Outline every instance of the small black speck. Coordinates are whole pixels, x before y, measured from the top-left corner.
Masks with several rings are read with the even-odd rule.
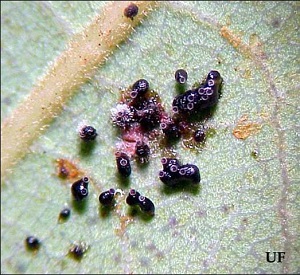
[[[125,7],[124,14],[125,16],[132,19],[133,21],[133,19],[138,13],[138,9],[137,5],[136,5],[132,3],[126,8]]]
[[[69,218],[70,214],[71,214],[71,210],[69,208],[65,208],[62,210],[61,211],[59,215],[60,220],[61,219],[65,219]]]
[[[135,153],[139,161],[142,163],[148,162],[150,153],[150,149],[148,145],[144,142],[142,141],[138,141],[136,144]]]
[[[71,255],[74,259],[79,260],[81,260],[84,254],[87,250],[88,247],[83,243],[79,243],[81,244],[73,244],[69,250],[69,255]]]
[[[29,250],[35,250],[39,249],[40,245],[40,241],[37,238],[33,236],[28,236],[30,237],[27,237],[25,241],[26,245]]]
[[[253,158],[257,158],[259,156],[259,152],[258,149],[254,149],[253,151],[252,149],[251,155]]]

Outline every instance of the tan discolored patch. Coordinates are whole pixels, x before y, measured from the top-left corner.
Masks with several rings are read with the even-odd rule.
[[[246,79],[250,79],[252,75],[251,70],[249,69],[245,69],[242,75],[242,77]]]
[[[257,60],[266,59],[266,55],[264,52],[262,48],[263,45],[259,38],[257,34],[251,34],[249,38],[249,45],[243,42],[242,43],[242,38],[237,34],[232,31],[226,26],[222,26],[220,29],[220,35],[230,43],[234,48],[238,50],[247,57],[249,58],[253,58]]]
[[[75,180],[83,177],[84,173],[78,169],[76,165],[69,160],[65,159],[57,159],[56,162],[56,167],[57,175],[61,178],[72,180]]]
[[[254,135],[258,133],[261,129],[262,126],[259,124],[255,122],[252,122],[248,120],[248,115],[243,115],[238,122],[233,131],[233,134],[236,138],[241,139],[245,139],[249,137],[250,135]]]
[[[126,215],[124,215],[119,217],[120,221],[120,227],[116,229],[115,230],[116,235],[120,236],[121,237],[123,236],[125,232],[128,225],[134,221],[132,220],[134,220],[132,216]]]
[[[127,226],[134,221],[134,217],[130,215],[126,215],[122,206],[125,204],[125,196],[122,195],[124,194],[121,194],[116,197],[116,202],[114,206],[115,212],[119,218],[120,224],[119,228],[115,229],[115,232],[117,236],[122,237],[126,231]]]
[[[241,38],[236,35],[226,26],[222,26],[220,30],[220,35],[226,39],[234,48],[239,48],[242,44]]]

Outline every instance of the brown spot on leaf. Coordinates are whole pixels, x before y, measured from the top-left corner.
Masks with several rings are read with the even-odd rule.
[[[121,195],[117,195],[115,200],[116,202],[114,206],[115,212],[115,213],[119,218],[120,223],[119,228],[115,229],[115,231],[116,235],[122,237],[124,234],[128,225],[134,221],[134,217],[130,215],[128,215],[124,213],[124,209],[121,207],[124,205],[125,201],[125,196]]]
[[[126,215],[119,217],[120,221],[120,228],[117,228],[115,231],[117,235],[121,237],[122,236],[124,235],[126,228],[128,225],[129,224],[134,220],[132,216]]]
[[[57,175],[61,178],[72,180],[75,180],[80,178],[83,177],[84,173],[78,169],[76,165],[69,160],[65,159],[57,159],[56,161],[56,165]]]
[[[233,131],[233,134],[236,138],[241,139],[245,139],[249,137],[251,135],[253,135],[257,133],[261,130],[261,125],[255,122],[252,122],[248,120],[248,115],[243,115],[238,122]]]
[[[230,43],[234,48],[238,50],[247,57],[249,58],[251,57],[257,60],[266,59],[266,55],[262,49],[262,43],[259,39],[258,35],[254,33],[250,35],[249,40],[249,45],[243,42],[241,37],[232,31],[226,26],[222,26],[220,29],[220,35]]]
[[[234,48],[239,48],[242,43],[241,38],[235,35],[232,31],[227,28],[229,27],[223,26],[220,30],[220,35],[228,41]]]

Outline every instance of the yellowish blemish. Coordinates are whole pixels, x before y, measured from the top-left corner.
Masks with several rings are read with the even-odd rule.
[[[261,129],[262,126],[259,124],[255,122],[252,122],[248,120],[248,115],[243,115],[238,122],[233,131],[233,135],[237,138],[239,139],[243,139],[243,140],[247,138],[251,135],[257,134]]]

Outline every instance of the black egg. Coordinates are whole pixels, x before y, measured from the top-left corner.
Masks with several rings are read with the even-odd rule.
[[[88,187],[89,179],[86,177],[83,178],[77,181],[72,184],[71,191],[75,199],[75,200],[80,201],[86,197],[88,196]]]
[[[139,201],[138,204],[139,205],[141,210],[146,213],[150,215],[154,215],[155,209],[155,207],[152,201],[148,198],[143,196],[139,196],[138,201]]]
[[[183,69],[178,69],[175,73],[175,79],[179,84],[183,84],[186,83],[188,76],[187,72]]]
[[[133,21],[133,19],[138,13],[138,9],[137,5],[136,5],[132,3],[127,7],[125,8],[124,13],[125,16],[132,19]]]
[[[161,162],[163,166],[163,170],[159,172],[159,177],[162,182],[166,185],[171,187],[176,185],[183,181],[187,181],[190,183],[196,184],[200,182],[200,173],[198,168],[196,165],[190,164],[180,165],[179,161],[177,159],[173,158],[162,158]]]
[[[99,201],[102,205],[107,206],[107,205],[111,205],[112,202],[115,194],[115,190],[112,188],[111,189],[101,193],[99,196]]]
[[[141,126],[144,131],[148,131],[152,130],[157,126],[159,125],[161,117],[161,112],[158,106],[153,100],[148,100],[144,105],[143,109],[139,112],[138,117],[139,117],[138,121],[141,125]]]
[[[28,249],[33,250],[37,250],[40,246],[40,242],[37,238],[33,236],[30,236],[26,238],[25,243]]]
[[[119,172],[121,176],[125,178],[130,176],[131,172],[131,167],[130,160],[127,154],[118,152],[116,155],[116,160],[118,172]]]
[[[143,96],[146,92],[147,94],[147,92],[149,88],[149,84],[147,80],[143,79],[140,79],[134,83],[132,87],[132,91],[136,92],[136,96]]]
[[[63,219],[67,219],[70,215],[71,211],[69,208],[65,208],[62,210],[61,211],[59,215],[59,218]]]
[[[193,89],[195,90],[189,90],[184,93],[175,97],[172,104],[173,108],[173,112],[176,113],[192,114],[197,112],[197,104],[199,103],[200,97],[197,89]]]
[[[126,199],[126,203],[131,206],[137,205],[139,202],[138,197],[139,199],[140,193],[135,190],[136,189],[131,189],[129,192],[129,193]]]
[[[84,126],[80,131],[79,135],[82,140],[86,142],[91,141],[95,139],[97,135],[96,129],[94,127],[90,126]]]
[[[174,158],[163,158],[161,161],[163,165],[164,171],[169,172],[167,173],[173,174],[177,173],[178,168],[179,170],[180,164],[180,163],[178,159]]]
[[[73,244],[71,248],[69,249],[69,253],[73,258],[77,260],[81,260],[81,259],[86,251],[87,249],[81,244]]]
[[[205,131],[203,129],[200,129],[196,130],[193,137],[196,142],[203,142],[205,140],[206,134],[205,136]]]
[[[161,127],[163,132],[168,140],[174,140],[180,138],[181,134],[179,130],[179,128],[177,124],[173,121],[169,121],[165,123],[161,123]]]
[[[223,80],[219,72],[215,71],[210,71],[207,77],[205,82],[198,87],[192,90],[187,91],[183,94],[179,95],[174,98],[172,105],[173,112],[188,115],[192,115],[202,111],[201,110],[209,108],[217,104],[220,97],[221,85]]]

